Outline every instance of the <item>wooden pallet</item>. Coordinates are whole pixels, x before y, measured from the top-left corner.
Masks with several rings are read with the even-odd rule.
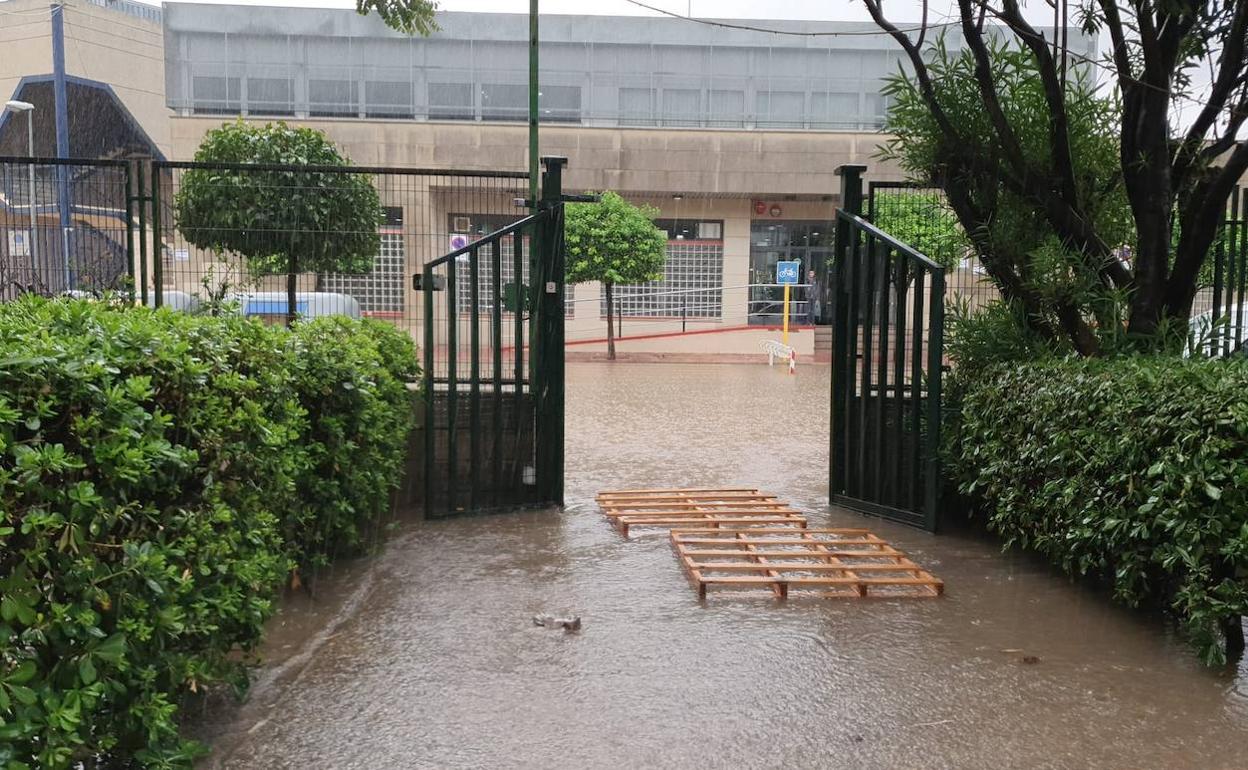
[[[669,536],[687,574],[701,598],[705,598],[709,586],[745,588],[767,588],[775,597],[786,598],[791,589],[816,589],[820,595],[830,597],[919,597],[938,596],[943,593],[943,583],[882,539],[864,529],[721,528],[713,531],[673,528]]]
[[[610,522],[626,537],[636,528],[655,528],[691,530],[713,530],[725,527],[736,529],[751,527],[777,528],[781,527],[804,528],[807,522],[803,515],[772,495],[762,494],[756,489],[736,488],[732,489],[672,489],[626,490],[599,493],[597,501]]]

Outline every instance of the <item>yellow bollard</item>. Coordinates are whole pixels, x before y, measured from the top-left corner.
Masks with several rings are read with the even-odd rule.
[[[783,314],[783,334],[782,341],[787,347],[789,340],[789,314],[790,292],[790,285],[786,283],[784,287]]]

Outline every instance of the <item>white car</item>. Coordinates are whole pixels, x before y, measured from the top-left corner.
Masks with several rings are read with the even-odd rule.
[[[1248,304],[1242,304],[1237,307],[1220,308],[1216,311],[1210,310],[1191,316],[1189,320],[1189,332],[1184,351],[1184,357],[1190,357],[1194,350],[1205,356],[1215,356],[1239,352],[1248,342]],[[1214,319],[1226,319],[1220,321]]]

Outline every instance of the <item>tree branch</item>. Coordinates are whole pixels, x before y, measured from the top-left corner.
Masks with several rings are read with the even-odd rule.
[[[962,28],[965,40],[973,55],[975,63],[974,73],[986,111],[999,137],[1003,152],[1009,163],[1020,176],[1028,177],[1026,165],[1020,143],[1002,108],[993,77],[991,65],[991,56],[981,31],[976,28],[972,6],[973,0],[958,0]]]

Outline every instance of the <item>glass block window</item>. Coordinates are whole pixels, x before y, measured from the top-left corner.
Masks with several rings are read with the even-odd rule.
[[[451,214],[449,218],[451,241],[457,243],[456,236],[464,236],[465,244],[474,242],[524,217],[507,215]],[[483,246],[478,253],[478,313],[487,318],[493,311],[494,274],[493,268],[494,256],[491,246]],[[456,306],[459,313],[468,315],[472,313],[471,258],[467,253],[459,257],[456,267]],[[515,282],[514,238],[508,235],[498,244],[501,254],[500,274],[502,283],[499,289],[500,296],[506,297],[508,285]],[[527,233],[521,236],[522,259],[521,280],[526,286],[529,281],[531,246],[532,240]],[[572,285],[566,285],[564,293],[565,315],[572,316],[574,291]],[[504,315],[512,315],[511,311],[503,309]]]
[[[668,232],[667,259],[662,280],[647,283],[615,286],[613,292],[617,311],[626,316],[681,318],[683,309],[689,318],[722,318],[723,258],[722,221],[672,220],[657,220],[655,225]],[[600,315],[606,316],[605,286],[600,292]]]
[[[192,88],[193,112],[200,114],[222,114],[235,115],[241,113],[241,82],[239,77],[195,76],[192,80]]]
[[[248,77],[247,82],[247,110],[250,115],[279,116],[293,116],[293,81],[287,78],[266,78]]]
[[[363,312],[367,314],[401,316],[404,310],[407,273],[403,229],[403,211],[401,207],[385,207],[385,222],[380,229],[380,249],[371,271],[361,275],[339,274],[323,274],[321,284],[323,291],[349,295],[358,301]]]
[[[358,82],[353,80],[308,79],[309,115],[315,117],[357,117],[359,111]]]

